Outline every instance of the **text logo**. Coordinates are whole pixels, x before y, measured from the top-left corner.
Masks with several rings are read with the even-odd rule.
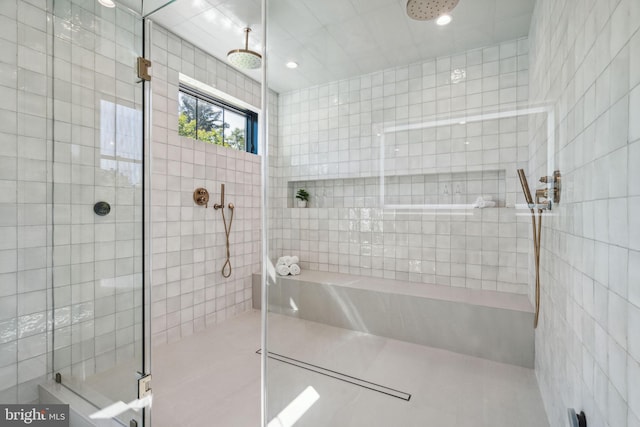
[[[69,427],[69,405],[65,404],[37,405],[24,405],[18,404],[4,405],[0,404],[0,427],[32,426],[35,427]]]

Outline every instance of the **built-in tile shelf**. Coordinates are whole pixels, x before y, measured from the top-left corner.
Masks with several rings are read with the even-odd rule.
[[[496,207],[504,207],[506,198],[506,170],[496,170],[385,176],[383,186],[379,176],[371,177],[293,181],[288,181],[288,208],[297,207],[295,196],[300,187],[306,189],[310,193],[309,208],[335,208],[380,207],[382,189],[385,206],[392,205],[418,206],[423,205],[454,205],[473,204],[479,196],[487,197],[496,202]]]

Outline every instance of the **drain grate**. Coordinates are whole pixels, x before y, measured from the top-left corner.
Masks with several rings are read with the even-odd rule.
[[[381,385],[339,372],[315,365],[279,354],[271,352],[268,352],[268,358],[291,365],[345,382],[373,391],[380,393],[399,399],[403,400],[408,402],[411,398],[411,394]],[[255,354],[260,354],[262,353],[261,349],[258,349]]]

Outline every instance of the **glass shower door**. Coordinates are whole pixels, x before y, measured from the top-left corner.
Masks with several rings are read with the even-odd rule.
[[[529,212],[520,192],[515,171],[529,164],[544,165],[552,177],[555,166],[553,107],[530,103],[528,85],[529,44],[526,25],[500,39],[485,39],[454,46],[434,22],[411,19],[411,2],[327,0],[323,2],[272,0],[266,1],[266,64],[270,125],[268,131],[269,166],[263,180],[269,194],[264,226],[270,244],[264,258],[266,329],[263,356],[265,426],[473,426],[548,425],[534,370],[535,351],[534,310],[528,297],[531,252]],[[462,32],[467,18],[477,15],[477,2],[460,2],[451,28]],[[311,195],[305,208],[296,203],[301,190]],[[532,17],[530,9],[520,12]]]
[[[142,5],[107,1],[55,0],[53,4],[52,56],[53,140],[52,212],[53,224],[53,372],[56,380],[100,409],[93,417],[106,419],[117,417],[124,423],[134,420],[142,425],[142,411],[130,411],[127,406],[138,399],[138,380],[144,373],[143,285],[144,281],[143,218],[143,164],[144,88],[137,72],[137,58],[143,56],[143,32]]]

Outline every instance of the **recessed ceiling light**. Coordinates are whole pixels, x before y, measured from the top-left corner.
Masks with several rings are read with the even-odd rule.
[[[298,67],[298,65],[297,63],[293,61],[290,61],[286,63],[286,67],[292,69],[294,69]]]
[[[113,0],[98,0],[99,3],[103,6],[109,8],[113,8],[116,6]]]
[[[442,26],[448,25],[452,20],[452,19],[451,15],[447,14],[444,14],[437,18],[436,23],[437,25]]]

